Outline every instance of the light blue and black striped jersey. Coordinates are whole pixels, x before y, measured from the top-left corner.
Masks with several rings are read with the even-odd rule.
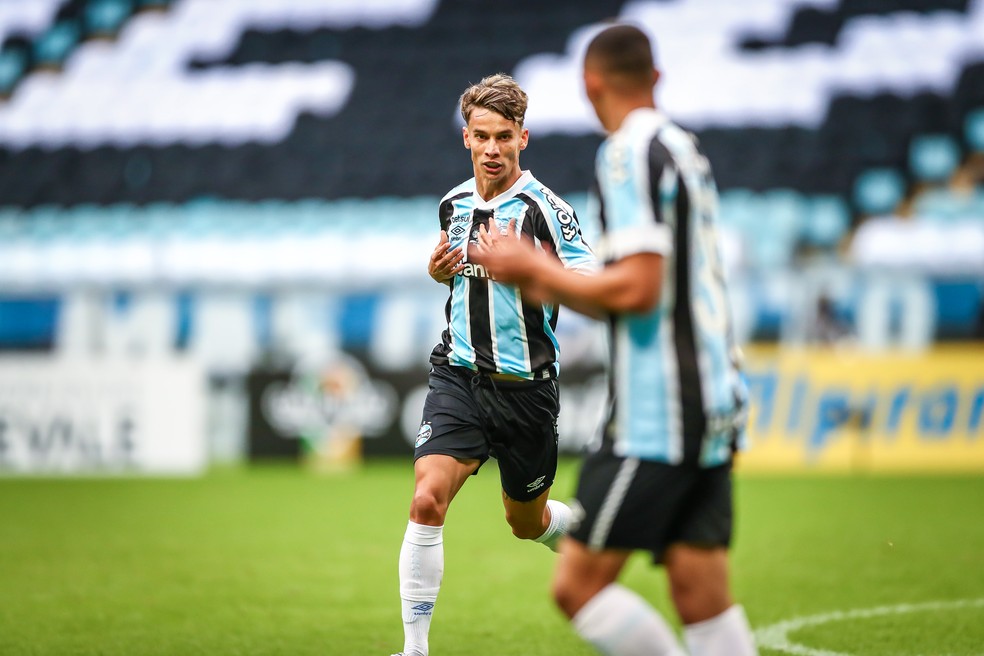
[[[487,201],[478,196],[474,178],[451,190],[442,200],[439,207],[440,227],[447,232],[452,247],[461,247],[465,253],[464,270],[451,280],[450,296],[446,308],[448,326],[431,356],[432,363],[444,363],[489,373],[506,373],[529,379],[555,377],[559,372],[558,360],[559,348],[555,334],[558,312],[557,305],[530,304],[524,301],[518,288],[491,280],[484,266],[469,261],[468,246],[476,242],[481,224],[489,227],[490,218],[500,230],[505,230],[510,220],[515,219],[519,230],[539,247],[553,253],[567,268],[589,271],[597,270],[596,258],[582,238],[576,215],[571,206],[534,178],[529,171],[524,171],[519,179],[505,192]]]
[[[596,161],[596,183],[592,203],[603,231],[596,252],[605,265],[637,253],[656,253],[663,256],[663,279],[658,307],[646,314],[621,314],[610,318],[612,350],[611,375],[612,408],[606,435],[618,455],[676,464],[688,462],[707,467],[728,463],[744,431],[745,392],[731,330],[730,317],[716,231],[718,196],[708,160],[700,151],[693,137],[655,109],[638,109],[629,114],[619,129],[600,146]]]

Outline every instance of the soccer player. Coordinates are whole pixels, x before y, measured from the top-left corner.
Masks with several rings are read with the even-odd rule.
[[[596,258],[583,240],[573,208],[519,166],[519,159],[528,142],[528,131],[523,127],[528,96],[510,76],[495,74],[468,88],[460,98],[464,147],[470,151],[474,177],[451,190],[439,204],[440,240],[429,261],[429,275],[451,288],[446,310],[448,325],[432,354],[429,388],[415,445],[415,486],[399,562],[399,572],[405,640],[402,655],[427,656],[429,628],[443,573],[442,530],[450,503],[469,476],[475,474],[491,454],[498,461],[506,519],[516,537],[538,541],[555,550],[559,538],[566,533],[572,511],[563,503],[547,499],[557,468],[558,344],[554,334],[558,307],[529,301],[516,287],[491,280],[483,266],[473,263],[470,256],[481,229],[491,226],[501,230],[512,223],[521,233],[549,247],[550,257],[566,268],[596,270]]]
[[[616,582],[632,550],[646,550],[668,573],[672,601],[684,625],[684,637],[690,656],[744,656],[757,653],[743,609],[732,601],[728,580],[728,553],[732,524],[732,460],[743,425],[744,393],[731,336],[715,227],[717,194],[709,165],[693,138],[655,108],[653,90],[658,78],[648,37],[636,27],[617,24],[598,33],[587,48],[583,72],[586,94],[608,135],[597,154],[595,191],[602,233],[597,250],[605,268],[596,276],[573,276],[536,252],[528,240],[507,238],[494,231],[481,233],[476,258],[498,279],[608,321],[611,329],[612,408],[599,449],[585,459],[577,486],[574,527],[561,545],[553,587],[555,600],[576,631],[605,655],[628,656],[685,654],[671,629],[650,603]]]

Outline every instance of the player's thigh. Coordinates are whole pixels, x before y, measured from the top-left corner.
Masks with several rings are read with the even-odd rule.
[[[549,497],[550,488],[546,488],[540,495],[530,501],[518,501],[509,497],[505,490],[502,491],[502,500],[507,522],[513,529],[513,533],[518,537],[528,539],[534,539],[541,536],[545,528],[544,519],[545,508]]]
[[[594,551],[576,540],[566,539],[561,542],[552,588],[554,598],[558,605],[569,617],[573,617],[587,602],[602,590],[617,579],[631,552],[622,550],[610,550]]]
[[[414,506],[422,511],[429,510],[443,513],[461,488],[468,477],[478,469],[480,462],[474,459],[462,460],[444,454],[432,454],[418,458],[414,464],[415,477]],[[431,506],[426,509],[422,506]]]

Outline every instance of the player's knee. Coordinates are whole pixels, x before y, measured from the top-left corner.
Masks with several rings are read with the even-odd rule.
[[[703,621],[716,616],[725,611],[732,603],[726,584],[720,584],[715,581],[696,579],[679,578],[675,580],[671,579],[670,590],[674,605],[683,623],[690,624]]]
[[[421,490],[415,490],[410,509],[410,519],[416,523],[437,526],[443,525],[447,512],[448,506],[447,502],[441,499],[431,491],[425,489]]]
[[[556,578],[552,584],[551,593],[555,605],[570,619],[574,617],[580,609],[586,603],[587,599],[583,599],[583,591],[578,588],[578,586],[570,585],[566,579],[560,578]]]
[[[521,513],[511,512],[508,508],[506,511],[506,520],[512,530],[513,535],[520,539],[533,540],[541,536],[544,532],[546,528],[542,517],[530,516]]]
[[[710,552],[683,548],[678,548],[668,555],[667,571],[669,575],[670,593],[678,613],[683,622],[689,624],[712,618],[725,611],[732,603],[727,580],[725,551]]]

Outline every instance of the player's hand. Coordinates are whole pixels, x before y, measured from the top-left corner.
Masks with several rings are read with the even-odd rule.
[[[480,229],[478,243],[470,259],[485,266],[490,276],[499,282],[513,284],[519,287],[524,302],[534,304],[554,303],[554,301],[540,278],[550,259],[546,252],[537,249],[531,240],[523,237],[517,229],[515,220],[511,220],[504,234],[497,229],[487,230],[483,225]]]
[[[485,266],[490,275],[497,281],[513,284],[521,284],[529,281],[532,275],[535,263],[540,256],[530,240],[522,238],[516,229],[516,220],[512,219],[503,235],[495,225],[489,231],[484,225],[480,227],[477,248],[473,249],[472,260]]]
[[[433,251],[428,264],[428,273],[436,282],[446,283],[465,268],[462,263],[464,255],[460,248],[452,248],[446,231],[441,230],[439,242]]]

